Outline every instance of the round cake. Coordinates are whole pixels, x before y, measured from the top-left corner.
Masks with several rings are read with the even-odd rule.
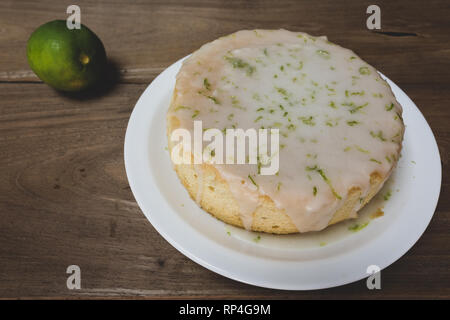
[[[402,111],[389,86],[380,76],[376,70],[351,51],[328,41],[326,37],[314,37],[304,33],[281,30],[243,30],[207,43],[185,60],[176,78],[176,84],[167,116],[167,133],[172,161],[175,153],[184,155],[185,162],[174,161],[174,168],[191,197],[206,211],[224,222],[250,230],[281,234],[316,231],[343,220],[357,217],[357,213],[381,188],[399,159],[404,130]],[[268,140],[266,147],[270,152],[263,153],[260,144],[256,152],[256,162],[249,160],[248,153],[244,161],[230,162],[223,142],[223,152],[208,149],[211,138],[190,149],[173,137],[174,133],[187,132],[198,136],[198,123],[204,132],[214,128],[217,140],[221,131],[227,136],[230,129],[255,129],[258,133],[268,129],[279,140]],[[271,174],[262,174],[263,169],[276,168]],[[248,141],[246,151],[251,152]]]

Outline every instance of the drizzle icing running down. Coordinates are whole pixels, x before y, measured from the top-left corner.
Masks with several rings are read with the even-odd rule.
[[[258,205],[259,195],[267,195],[287,214],[300,232],[323,229],[327,226],[336,211],[344,202],[350,189],[356,187],[361,189],[363,197],[370,187],[370,175],[377,171],[385,180],[397,161],[400,151],[404,128],[401,116],[402,110],[385,81],[381,79],[377,71],[352,52],[330,42],[324,37],[313,37],[303,33],[296,33],[283,30],[255,30],[239,32],[206,44],[185,61],[177,77],[175,105],[168,112],[180,120],[180,127],[193,131],[193,120],[202,120],[204,128],[217,128],[221,130],[228,128],[278,128],[280,132],[280,169],[277,175],[263,176],[258,174],[258,165],[214,165],[221,175],[227,182],[239,206],[244,227],[251,228],[252,214]],[[197,199],[201,199],[201,194],[197,194]]]

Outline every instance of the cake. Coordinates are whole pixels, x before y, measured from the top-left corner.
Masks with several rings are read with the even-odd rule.
[[[278,148],[273,150],[279,160],[279,167],[275,174],[263,175],[260,169],[270,165],[270,160],[257,153],[257,163],[227,164],[211,161],[174,163],[174,168],[181,182],[198,205],[213,216],[229,224],[255,231],[280,234],[316,231],[343,220],[357,217],[357,213],[381,188],[395,167],[400,155],[404,129],[402,110],[386,81],[382,79],[376,70],[351,51],[329,41],[324,36],[316,37],[303,33],[284,30],[243,30],[205,44],[184,61],[177,75],[174,91],[167,115],[167,133],[171,155],[179,144],[171,136],[178,128],[194,134],[194,121],[201,121],[203,129],[215,128],[225,133],[231,128],[254,129],[278,129]],[[196,151],[182,149],[182,153],[188,151],[190,160],[194,160]],[[199,152],[206,154],[204,141]],[[213,157],[216,152],[207,150]]]

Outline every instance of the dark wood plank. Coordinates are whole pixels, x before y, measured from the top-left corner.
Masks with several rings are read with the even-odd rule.
[[[121,74],[119,83],[97,96],[76,99],[57,93],[38,80],[28,68],[25,52],[27,38],[37,26],[49,20],[65,17],[66,4],[59,1],[0,1],[0,298],[31,297],[138,297],[293,298],[450,298],[450,243],[449,239],[450,197],[449,155],[450,151],[450,94],[448,90],[450,82],[450,8],[445,1],[378,1],[382,11],[382,31],[405,32],[417,35],[399,37],[370,32],[365,29],[365,9],[372,2],[364,1],[232,1],[79,1],[82,11],[82,21],[94,30],[103,40],[110,58]],[[400,85],[419,107],[432,127],[439,145],[443,166],[443,178],[441,196],[434,218],[419,242],[403,257],[383,272],[383,290],[370,292],[362,281],[334,289],[306,292],[290,292],[257,288],[227,279],[203,268],[183,256],[158,235],[139,209],[128,186],[123,163],[123,141],[129,116],[136,101],[149,82],[166,67],[208,41],[240,29],[281,28],[329,35],[329,39],[352,49]],[[82,291],[69,291],[66,287],[66,267],[72,263],[82,267]]]
[[[450,62],[450,7],[442,0],[416,1],[377,1],[382,9],[382,31],[408,32],[418,36],[395,37],[367,31],[365,24],[366,10],[371,1],[306,1],[292,0],[274,1],[270,0],[256,1],[201,0],[193,1],[124,1],[120,0],[99,1],[77,1],[82,11],[82,21],[99,35],[105,45],[109,57],[117,64],[123,76],[121,81],[147,83],[163,69],[207,42],[240,29],[265,28],[284,28],[296,31],[304,31],[316,35],[327,35],[329,39],[354,50],[369,62],[396,81],[401,83],[415,81],[438,84],[447,79]],[[29,69],[26,60],[25,50],[28,37],[37,26],[50,20],[65,18],[66,3],[52,0],[32,1],[2,0],[0,4],[0,81],[38,81]]]

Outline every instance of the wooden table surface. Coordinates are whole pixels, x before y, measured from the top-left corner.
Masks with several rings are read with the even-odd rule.
[[[373,1],[308,1],[304,0],[264,1],[193,0],[189,1],[127,1],[121,0],[79,1],[82,22],[97,33],[105,45],[115,80],[98,94],[75,97],[60,94],[41,82],[30,70],[26,60],[26,41],[33,30],[47,21],[66,18],[66,7],[74,1],[25,1],[1,0],[0,8],[0,298],[86,297],[267,298],[450,298],[450,259],[449,252],[450,184],[449,163],[450,141],[450,8],[448,1],[376,1],[381,8],[381,30],[377,33],[366,29],[366,9]],[[399,85],[415,102],[428,121],[437,139],[442,160],[443,174],[441,195],[433,220],[418,243],[399,260],[382,272],[382,290],[367,290],[364,280],[338,288],[305,292],[294,292],[264,289],[229,280],[198,265],[181,254],[165,241],[146,219],[135,202],[126,177],[123,158],[123,142],[128,119],[137,100],[148,84],[166,67],[211,40],[238,30],[253,28],[281,28],[328,36],[330,40],[353,50]],[[68,290],[66,268],[73,264],[80,265],[82,272],[82,290]]]

